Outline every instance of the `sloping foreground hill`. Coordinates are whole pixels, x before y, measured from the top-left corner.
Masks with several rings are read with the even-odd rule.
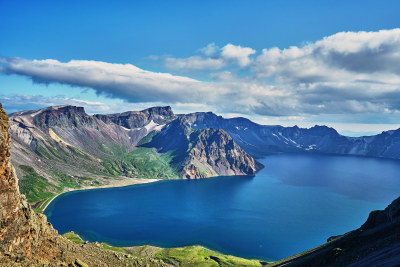
[[[83,107],[65,106],[50,107],[38,110],[13,113],[10,117],[10,130],[13,154],[12,160],[20,180],[21,191],[27,196],[29,203],[35,203],[35,207],[43,207],[45,202],[55,195],[68,189],[104,185],[123,177],[167,179],[194,178],[202,178],[221,175],[253,175],[262,166],[255,162],[253,158],[237,145],[226,132],[210,129],[192,130],[186,126],[175,131],[164,131],[163,128],[172,129],[177,117],[169,107],[155,107],[144,110],[105,115],[87,115]],[[187,147],[180,146],[178,150],[173,147],[160,149],[142,145],[151,140],[154,135],[161,137],[160,143],[165,142],[175,143],[174,138]],[[191,136],[185,134],[180,136],[181,131],[187,134],[190,130]],[[160,131],[168,135],[156,135]]]
[[[273,264],[270,266],[367,266],[400,266],[400,197],[391,203],[385,210],[375,211],[371,212],[366,222],[358,229],[342,235],[329,238],[327,243],[320,246],[298,254]]]
[[[7,115],[2,108],[0,102],[0,199],[1,203],[0,210],[0,266],[125,266],[240,266],[261,266],[262,262],[255,260],[248,260],[220,254],[201,247],[193,247],[170,249],[155,248],[150,246],[126,248],[118,248],[96,243],[85,243],[76,236],[71,234],[67,235],[72,241],[59,235],[47,221],[45,215],[35,213],[27,202],[25,196],[19,193],[18,180],[10,160],[10,136],[8,132],[9,124]]]

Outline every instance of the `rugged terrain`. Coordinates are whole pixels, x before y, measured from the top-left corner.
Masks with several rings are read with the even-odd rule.
[[[225,119],[210,112],[175,115],[170,107],[155,107],[139,111],[129,111],[125,113],[88,115],[83,108],[65,105],[32,111],[17,112],[10,115],[10,132],[12,140],[12,161],[20,178],[20,189],[35,208],[41,208],[58,193],[73,189],[108,185],[116,180],[125,180],[130,177],[139,178],[172,179],[194,179],[225,175],[254,175],[262,166],[252,157],[262,157],[269,154],[283,152],[324,153],[380,157],[400,159],[400,129],[386,132],[373,136],[357,137],[342,136],[335,129],[324,126],[315,126],[308,129],[304,128],[260,125],[244,118]]]
[[[83,266],[81,259],[96,266],[124,265],[129,264],[133,266],[138,265],[139,261],[134,261],[130,259],[122,257],[120,259],[114,255],[112,251],[93,246],[78,245],[58,235],[58,234],[46,220],[44,215],[35,213],[30,207],[25,197],[19,193],[18,186],[18,180],[13,167],[10,161],[10,144],[11,140],[8,131],[9,125],[7,115],[0,106],[0,199],[2,204],[0,210],[1,241],[0,244],[0,265],[5,266],[36,266],[47,264],[54,266],[60,266],[70,264],[74,264]],[[153,265],[164,264],[161,262],[154,262]]]
[[[156,148],[159,153],[169,153],[171,157],[171,165],[175,167],[181,176],[188,179],[197,178],[202,178],[220,175],[254,175],[263,166],[255,160],[239,146],[235,142],[225,130],[209,128],[198,130],[191,129],[182,119],[177,119],[172,122],[150,138],[147,142],[143,142],[140,146]]]
[[[21,190],[35,207],[40,208],[55,195],[66,190],[106,185],[118,179],[137,178],[175,179],[185,178],[189,179],[225,175],[253,175],[263,166],[253,159],[273,153],[288,152],[323,153],[380,157],[400,159],[400,130],[387,131],[374,136],[356,137],[341,136],[335,129],[324,126],[315,126],[308,129],[295,127],[270,126],[260,125],[244,118],[225,119],[210,112],[175,115],[170,107],[155,107],[144,110],[104,115],[87,115],[82,107],[67,106],[50,107],[38,110],[18,112],[10,115],[10,119],[13,156],[12,161],[20,178]]]
[[[20,189],[36,208],[41,208],[55,195],[66,190],[106,185],[119,180],[125,180],[130,177],[139,178],[173,179],[186,178],[202,178],[223,175],[254,175],[262,166],[234,142],[232,138],[223,130],[211,129],[192,130],[176,116],[169,107],[155,107],[144,110],[104,115],[87,115],[83,108],[65,105],[32,111],[17,112],[10,115],[10,132],[12,140],[12,161],[20,178]]]
[[[193,129],[203,129],[208,128],[223,129],[233,138],[235,142],[251,155],[255,157],[261,157],[272,153],[289,152],[326,153],[391,158],[400,159],[400,129],[383,132],[379,135],[359,137],[349,137],[341,135],[334,129],[326,126],[315,126],[310,128],[288,127],[268,125],[260,125],[245,118],[237,118],[227,119],[210,112],[200,112],[182,115],[179,117]]]
[[[13,159],[20,164],[19,169],[25,177],[20,183],[33,192],[41,186],[58,189],[62,186],[78,186],[85,184],[106,182],[112,175],[105,162],[113,162],[115,171],[127,170],[123,157],[134,151],[143,151],[135,155],[137,160],[142,160],[142,166],[136,163],[130,171],[137,171],[149,162],[145,155],[153,155],[155,161],[166,163],[166,167],[187,178],[207,177],[217,174],[245,174],[252,175],[261,167],[244,149],[255,155],[262,146],[270,153],[284,151],[304,151],[324,153],[350,154],[394,158],[398,158],[399,130],[386,132],[375,136],[355,138],[341,136],[332,128],[317,126],[307,130],[295,127],[263,126],[241,118],[224,119],[211,113],[200,113],[176,116],[168,112],[168,108],[155,109],[156,115],[149,110],[125,113],[122,117],[118,115],[102,115],[88,116],[81,107],[61,106],[36,111],[20,112],[10,117],[11,133],[18,137],[12,141],[8,133],[9,121],[4,111],[0,108],[0,197],[2,205],[0,211],[0,264],[16,266],[60,266],[64,265],[77,266],[132,266],[205,265],[209,266],[228,265],[259,266],[267,263],[222,255],[200,247],[191,247],[175,249],[166,249],[150,247],[116,248],[104,244],[86,243],[72,233],[66,234],[66,238],[60,236],[46,220],[46,216],[33,212],[24,195],[19,194],[17,175],[10,161],[10,144],[20,155]],[[364,225],[358,229],[341,236],[331,237],[326,244],[272,264],[276,266],[396,266],[400,259],[400,197],[382,211],[373,211]],[[72,163],[77,176],[57,172]],[[115,155],[121,156],[120,165],[116,164]],[[117,151],[123,147],[128,148],[124,153]],[[243,150],[234,140],[243,145]],[[84,164],[98,168],[94,170]],[[52,179],[51,172],[58,178]],[[274,136],[271,142],[267,136]],[[220,122],[220,129],[215,129]],[[141,118],[136,120],[137,113]],[[86,173],[92,176],[85,177]]]
[[[59,235],[47,221],[45,215],[34,212],[24,196],[19,193],[18,180],[10,160],[10,147],[11,139],[8,132],[9,126],[8,117],[0,105],[0,200],[2,204],[0,208],[0,266],[7,266],[137,266],[230,266],[234,265],[251,266],[260,266],[265,263],[255,260],[248,260],[220,254],[198,246],[181,248],[165,249],[148,246],[125,248],[110,247],[106,244],[92,243],[85,242],[71,232],[63,237]]]

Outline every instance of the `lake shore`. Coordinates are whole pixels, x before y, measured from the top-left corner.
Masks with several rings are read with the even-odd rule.
[[[96,189],[113,188],[120,187],[124,187],[139,184],[153,183],[161,180],[163,179],[158,179],[136,178],[122,178],[120,179],[112,180],[111,179],[109,184],[98,186],[84,186],[80,188],[76,189],[68,188],[66,189],[62,192],[56,195],[46,202],[47,202],[43,208],[41,213],[44,213],[48,206],[59,196],[66,193],[76,191],[80,191]]]

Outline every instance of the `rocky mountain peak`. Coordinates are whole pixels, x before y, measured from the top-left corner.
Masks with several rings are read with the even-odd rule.
[[[174,117],[174,114],[171,107],[169,106],[163,106],[161,107],[152,107],[141,111],[141,112],[146,113],[148,113],[152,115],[156,115],[170,117]]]
[[[93,125],[94,123],[93,118],[85,112],[84,108],[80,107],[67,105],[61,106],[54,106],[44,109],[30,115],[33,116],[33,123],[42,129],[46,129],[55,126],[63,127],[63,128],[67,127],[71,128],[76,126],[78,128],[85,124]]]
[[[248,175],[252,176],[264,166],[255,160],[239,146],[238,146],[227,132],[221,129],[215,129],[209,128],[193,132],[190,136],[191,148],[189,152],[190,163],[187,163],[185,168],[182,171],[183,177],[188,179],[197,178],[201,178],[219,175]]]
[[[65,113],[77,113],[83,115],[87,115],[85,111],[84,107],[81,107],[69,105],[63,105],[61,106],[54,106],[50,107],[51,110],[58,111]]]
[[[309,130],[310,133],[316,135],[325,135],[330,134],[339,135],[337,131],[333,128],[323,125],[316,125],[312,127]]]
[[[101,120],[106,123],[110,123],[111,122],[129,129],[133,129],[143,127],[148,124],[152,121],[158,124],[164,124],[169,122],[175,119],[175,115],[169,105],[164,107],[154,107],[150,108],[140,111],[130,111],[121,113],[109,114],[98,114],[94,115],[94,117]]]

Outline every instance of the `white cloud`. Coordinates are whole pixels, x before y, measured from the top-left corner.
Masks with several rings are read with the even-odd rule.
[[[236,61],[239,66],[244,67],[250,64],[251,60],[250,60],[249,56],[255,54],[256,50],[253,49],[248,47],[244,47],[238,46],[232,44],[228,44],[222,48],[221,57],[227,60],[232,60]]]
[[[5,66],[1,71],[5,73],[24,75],[32,78],[33,81],[39,83],[55,83],[68,84],[73,86],[88,87],[95,89],[98,94],[103,94],[110,97],[125,99],[132,102],[146,102],[162,100],[172,102],[182,102],[195,101],[204,94],[211,96],[215,93],[215,88],[191,78],[180,76],[175,76],[168,73],[159,73],[147,71],[130,64],[115,64],[97,61],[74,60],[64,63],[53,59],[41,60],[28,60],[17,58],[3,59]]]
[[[399,83],[400,66],[398,63],[400,59],[400,29],[384,30],[377,32],[342,32],[322,39],[314,43],[310,43],[302,47],[291,47],[287,49],[272,48],[270,49],[263,49],[262,54],[258,56],[256,61],[253,65],[253,70],[260,76],[275,76],[278,81],[306,82],[307,83],[327,81],[358,81],[373,80],[377,82],[388,82]]]
[[[93,88],[97,93],[135,103],[158,103],[186,105],[187,109],[193,108],[199,104],[216,112],[225,113],[257,114],[263,116],[304,117],[329,115],[333,119],[363,122],[367,119],[377,121],[383,120],[390,121],[400,119],[400,29],[372,32],[345,32],[326,37],[318,41],[299,47],[294,46],[286,49],[272,48],[264,49],[258,55],[254,49],[228,44],[221,48],[211,44],[202,50],[203,56],[196,55],[186,58],[166,58],[167,68],[179,70],[209,70],[208,74],[215,82],[206,82],[187,77],[143,70],[130,64],[114,64],[96,61],[73,60],[65,63],[53,60],[2,59],[1,73],[29,76],[34,82],[49,83],[60,83],[83,87]],[[237,67],[247,69],[237,76]]]
[[[198,50],[204,55],[202,56],[193,56],[186,58],[182,58],[166,57],[164,61],[164,65],[167,69],[172,70],[178,70],[186,72],[190,71],[211,70],[218,70],[226,67],[230,67],[235,66],[244,67],[248,66],[251,62],[250,56],[257,52],[253,49],[248,47],[244,47],[238,46],[232,44],[228,44],[221,48],[212,43],[205,47]]]
[[[226,65],[225,61],[219,58],[206,58],[198,56],[192,56],[188,58],[179,58],[167,57],[165,60],[164,64],[167,68],[171,70],[194,71],[202,70],[206,69],[211,70],[217,70],[222,68],[226,66]]]
[[[219,51],[220,49],[215,43],[211,43],[209,44],[205,47],[198,50],[201,52],[205,55],[209,57],[216,55]]]
[[[99,102],[95,102],[73,98],[66,97],[62,95],[49,97],[40,95],[22,95],[14,94],[9,97],[6,97],[0,94],[0,101],[8,113],[25,110],[33,110],[38,109],[49,106],[55,106],[68,104],[70,105],[83,106],[88,113],[102,113],[111,111],[111,107],[105,103]]]

